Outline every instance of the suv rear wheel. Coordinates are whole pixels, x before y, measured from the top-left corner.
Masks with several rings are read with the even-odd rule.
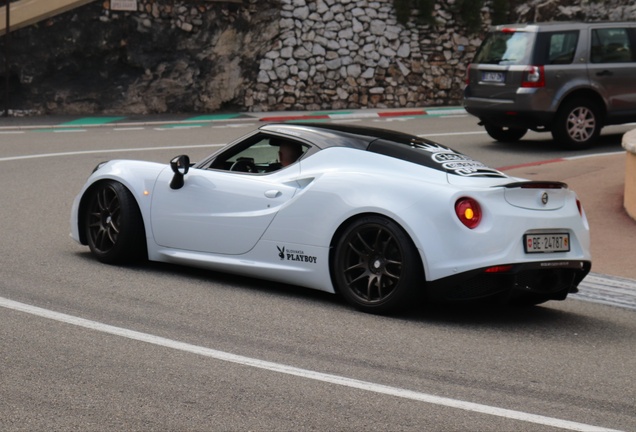
[[[572,149],[582,149],[591,146],[598,137],[602,126],[598,108],[590,101],[581,98],[567,101],[559,108],[552,126],[552,135],[555,141],[567,148]]]
[[[526,134],[527,130],[526,128],[503,127],[499,126],[489,123],[484,122],[484,126],[487,133],[493,138],[498,141],[503,142],[514,142],[518,141]]]

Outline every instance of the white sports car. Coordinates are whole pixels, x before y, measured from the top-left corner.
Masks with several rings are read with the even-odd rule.
[[[367,312],[386,313],[407,304],[414,294],[424,291],[429,298],[450,301],[470,300],[491,297],[526,304],[565,299],[591,269],[589,226],[578,197],[564,183],[515,179],[435,142],[395,131],[330,124],[267,124],[193,165],[185,155],[175,157],[169,165],[139,161],[115,160],[98,165],[73,203],[71,223],[71,238],[88,247],[98,260],[107,263],[124,263],[140,259],[189,265],[272,280],[341,294],[352,306]]]

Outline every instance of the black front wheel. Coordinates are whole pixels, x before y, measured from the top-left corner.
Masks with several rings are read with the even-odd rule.
[[[346,227],[336,244],[332,264],[332,275],[337,289],[350,304],[362,311],[373,313],[386,313],[393,312],[404,307],[415,291],[416,286],[424,284],[421,259],[412,241],[402,228],[393,221],[379,216],[366,216],[355,221]]]
[[[113,181],[106,181],[98,184],[89,191],[85,214],[85,232],[89,248],[99,261],[111,264],[132,262],[143,258],[146,252],[145,231],[138,205],[131,192],[121,183]]]

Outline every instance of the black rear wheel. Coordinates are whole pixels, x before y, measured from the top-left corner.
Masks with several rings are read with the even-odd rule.
[[[565,102],[559,109],[552,126],[552,134],[555,141],[560,145],[569,149],[582,149],[590,147],[596,140],[601,132],[602,124],[598,109],[593,102],[583,99],[574,99]]]
[[[527,129],[525,128],[504,127],[495,125],[491,123],[484,123],[484,127],[486,131],[491,137],[500,142],[517,142],[527,133]]]
[[[405,306],[408,300],[414,293],[417,284],[424,284],[421,260],[418,252],[411,240],[401,227],[391,220],[378,216],[366,216],[355,221],[345,229],[336,245],[332,265],[332,271],[334,282],[338,290],[349,303],[360,310],[373,313],[386,313],[393,312]]]
[[[85,213],[85,231],[88,244],[91,251],[99,261],[112,264],[133,262],[143,258],[146,252],[145,231],[139,208],[131,192],[121,183],[114,181],[106,181],[100,183],[90,190]]]

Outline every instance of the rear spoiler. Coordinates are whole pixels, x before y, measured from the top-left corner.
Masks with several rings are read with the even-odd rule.
[[[517,182],[510,183],[503,185],[497,186],[500,187],[510,188],[533,189],[568,189],[568,185],[566,183],[555,181],[523,181]]]

